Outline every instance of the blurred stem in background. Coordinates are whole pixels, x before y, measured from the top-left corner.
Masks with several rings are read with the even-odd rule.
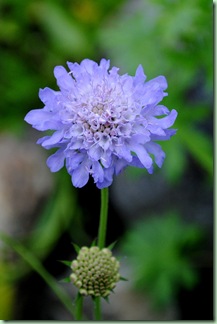
[[[46,270],[43,266],[41,262],[29,251],[21,244],[15,240],[5,234],[0,232],[0,238],[3,242],[9,246],[17,253],[22,257],[22,259],[30,265],[32,269],[36,271],[44,280],[57,296],[59,299],[64,305],[73,317],[74,316],[74,312],[71,297],[67,295],[67,294],[59,285],[56,281],[56,279],[51,276]]]

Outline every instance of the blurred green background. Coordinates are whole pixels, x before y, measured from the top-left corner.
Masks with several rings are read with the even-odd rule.
[[[22,120],[28,111],[43,106],[38,97],[38,90],[47,86],[57,90],[52,69],[57,65],[66,65],[66,61],[78,62],[87,57],[96,61],[103,57],[111,60],[111,64],[120,67],[121,73],[134,74],[138,65],[142,64],[148,80],[162,74],[168,79],[168,95],[163,102],[170,109],[174,108],[179,112],[175,127],[179,130],[172,140],[162,144],[167,156],[164,166],[160,171],[174,192],[192,172],[200,185],[201,194],[205,191],[209,193],[212,204],[213,166],[213,141],[212,137],[213,103],[213,2],[205,0],[148,0],[142,1],[108,0],[0,0],[0,92],[1,100],[0,137],[10,135],[21,148],[23,141],[32,140],[32,147],[41,134],[32,132],[30,127]],[[135,280],[135,286],[151,292],[150,297],[154,304],[167,305],[176,295],[178,287],[185,283],[192,290],[196,282],[197,270],[192,269],[190,259],[184,260],[181,251],[186,246],[179,231],[181,227],[189,240],[187,250],[199,251],[204,243],[211,252],[212,243],[207,243],[207,237],[213,237],[209,227],[204,229],[197,221],[190,225],[182,225],[182,212],[174,210],[174,221],[169,207],[164,218],[160,217],[158,226],[168,233],[163,240],[166,241],[172,231],[175,239],[168,241],[169,248],[162,249],[161,259],[166,258],[164,269],[166,278],[157,284],[161,272],[158,262],[144,256],[152,255],[152,243],[148,241],[155,232],[151,217],[143,220],[138,232],[124,224],[124,215],[119,215],[124,229],[110,238],[123,240],[123,251],[120,246],[120,252],[128,255],[134,270],[140,281]],[[41,205],[28,216],[35,218],[32,227],[16,237],[26,247],[46,266],[45,260],[51,256],[56,259],[60,256],[52,255],[52,251],[62,242],[65,232],[70,242],[75,240],[77,244],[88,244],[94,238],[95,232],[88,235],[82,223],[85,219],[85,195],[91,194],[83,190],[77,191],[72,188],[69,177],[64,170],[58,174],[52,175],[53,187]],[[5,296],[0,302],[0,319],[18,319],[15,306],[19,294],[17,288],[21,282],[31,271],[22,257],[17,257],[4,246],[0,262],[1,271],[0,280],[0,294]],[[145,233],[149,233],[140,252],[136,253],[130,242],[143,242],[139,239],[145,237]],[[131,169],[132,182],[147,173],[145,171]],[[180,276],[180,263],[184,268],[184,275]],[[5,154],[0,146],[0,155]],[[202,217],[213,218],[211,214]],[[65,250],[62,257],[68,256]],[[93,222],[97,227],[97,219]]]

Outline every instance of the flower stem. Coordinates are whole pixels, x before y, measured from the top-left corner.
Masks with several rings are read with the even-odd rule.
[[[100,297],[95,297],[94,300],[94,319],[98,321],[102,320],[101,319],[101,302]]]
[[[98,235],[98,246],[101,250],[105,245],[106,233],[107,224],[108,208],[108,188],[105,188],[101,189],[101,202],[100,219]]]
[[[100,217],[98,235],[98,247],[101,249],[105,246],[106,236],[107,223],[108,211],[108,188],[105,188],[101,189],[101,202]],[[94,297],[94,312],[95,320],[101,320],[101,302],[100,297],[96,297],[95,299]]]
[[[78,293],[75,303],[75,319],[78,320],[82,320],[82,316],[83,302],[83,296],[79,293]]]

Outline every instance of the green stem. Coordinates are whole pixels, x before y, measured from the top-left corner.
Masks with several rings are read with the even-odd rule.
[[[101,319],[101,302],[100,297],[95,297],[94,302],[94,319],[100,321]]]
[[[107,225],[108,207],[108,188],[104,188],[102,189],[101,190],[101,204],[100,215],[100,219],[98,235],[98,245],[101,250],[105,245],[106,233]]]
[[[101,249],[105,247],[106,235],[107,224],[108,212],[108,188],[105,188],[101,189],[101,202],[100,217],[98,235],[98,247]],[[96,297],[95,299],[94,297],[94,314],[95,320],[101,320],[101,302],[100,297]]]
[[[75,303],[75,319],[78,320],[82,320],[82,316],[83,304],[83,296],[79,293],[78,293]]]

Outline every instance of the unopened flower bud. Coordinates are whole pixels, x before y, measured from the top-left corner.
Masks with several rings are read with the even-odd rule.
[[[116,283],[120,280],[119,269],[120,265],[116,258],[112,254],[110,250],[106,248],[100,249],[96,246],[88,248],[83,246],[80,250],[76,260],[73,261],[71,267],[73,272],[70,277],[73,283],[79,290],[80,294],[85,295],[107,297],[116,285]]]

